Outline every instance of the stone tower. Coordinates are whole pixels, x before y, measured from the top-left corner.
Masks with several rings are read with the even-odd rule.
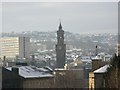
[[[66,57],[66,44],[64,44],[64,32],[62,28],[61,21],[57,32],[57,38],[56,51],[56,68],[64,68]]]

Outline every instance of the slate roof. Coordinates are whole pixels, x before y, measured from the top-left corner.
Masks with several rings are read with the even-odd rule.
[[[36,78],[49,77],[53,77],[53,73],[52,75],[49,70],[44,68],[38,68],[34,66],[17,66],[16,68],[20,69],[19,70],[19,75],[25,78]],[[6,67],[6,69],[12,71],[12,67]]]
[[[94,71],[94,73],[105,73],[106,72],[108,67],[110,66],[108,65],[106,65]]]

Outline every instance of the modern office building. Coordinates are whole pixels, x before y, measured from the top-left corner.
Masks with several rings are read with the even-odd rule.
[[[16,57],[17,56],[20,58],[29,58],[30,54],[29,56],[30,45],[29,47],[30,43],[30,41],[29,37],[2,37],[4,38],[0,38],[0,42],[1,42],[0,46],[1,52],[0,53],[0,57],[3,58],[4,56],[8,59],[12,59]]]
[[[56,59],[57,63],[56,68],[64,68],[66,57],[66,44],[64,44],[64,32],[62,28],[61,22],[60,21],[59,30],[57,32],[57,39],[56,52]]]

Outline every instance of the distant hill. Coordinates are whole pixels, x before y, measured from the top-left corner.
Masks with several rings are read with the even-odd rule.
[[[86,53],[95,53],[95,46],[98,45],[98,52],[105,52],[109,54],[114,54],[116,52],[117,38],[117,34],[91,34],[87,35],[81,34],[77,34],[65,31],[65,43],[68,45],[74,46],[72,47],[75,48],[81,49]],[[54,47],[56,43],[56,31],[51,32],[47,32],[31,31],[27,31],[25,32],[17,33],[11,32],[13,33],[2,33],[2,37],[6,37],[21,36],[30,36],[30,37],[32,41],[33,43],[33,41],[38,42],[45,44],[46,44],[48,50],[50,49],[54,49]]]

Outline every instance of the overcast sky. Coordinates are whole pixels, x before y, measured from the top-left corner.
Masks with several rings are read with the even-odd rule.
[[[16,31],[14,32],[31,31],[57,31],[59,23],[59,19],[61,19],[62,25],[64,30],[76,33],[117,33],[118,27],[118,11],[117,2],[80,2],[53,2],[47,3],[49,2],[44,3],[40,2],[5,2],[3,3],[2,4],[2,24],[3,32],[9,32]]]

